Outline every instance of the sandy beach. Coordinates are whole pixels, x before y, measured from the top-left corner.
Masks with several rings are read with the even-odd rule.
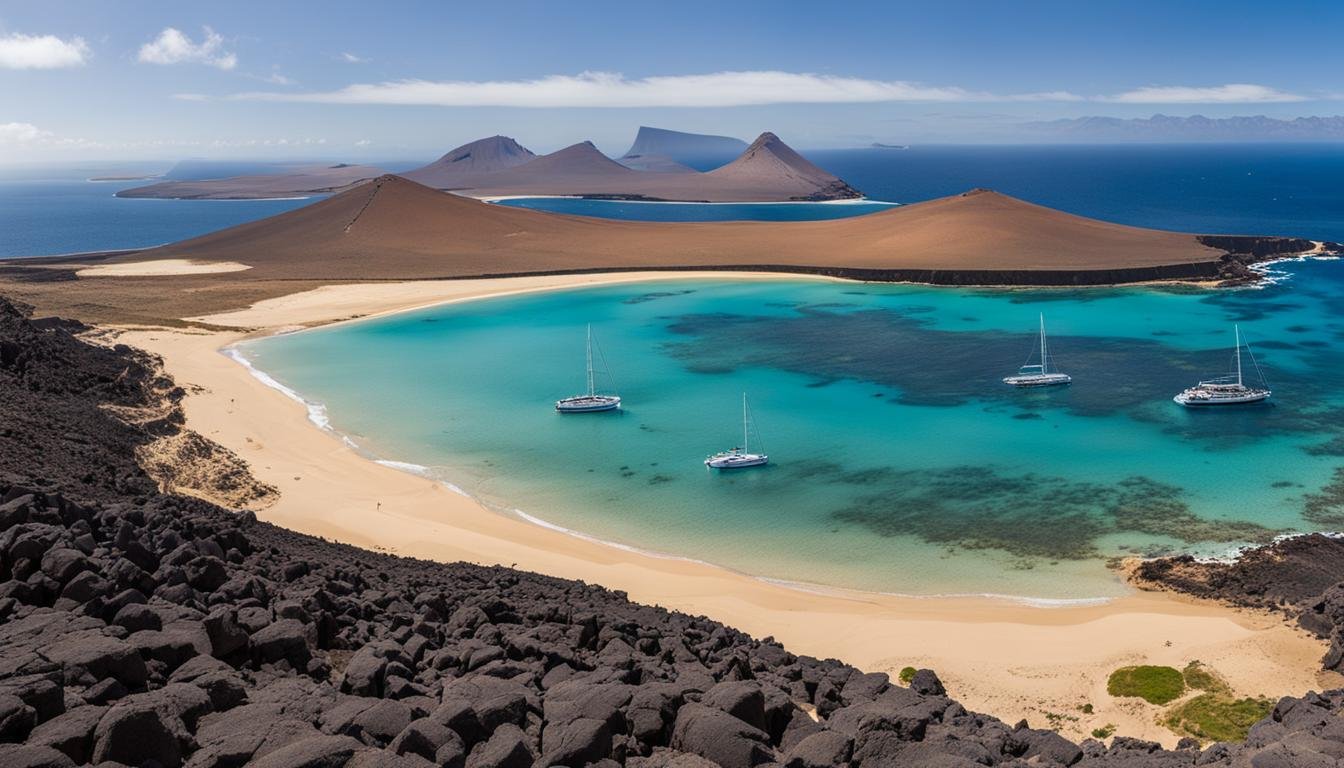
[[[279,489],[279,500],[257,512],[260,518],[292,529],[372,549],[423,558],[507,565],[625,590],[633,600],[709,616],[759,636],[773,636],[798,653],[842,659],[867,670],[894,673],[906,665],[935,668],[953,694],[968,707],[1013,722],[1024,717],[1036,726],[1058,726],[1065,735],[1082,739],[1094,728],[1114,723],[1120,734],[1174,744],[1176,737],[1156,722],[1157,707],[1106,695],[1106,678],[1116,667],[1139,663],[1182,665],[1196,658],[1222,675],[1238,694],[1275,697],[1338,684],[1338,676],[1317,672],[1323,644],[1277,619],[1166,594],[1138,593],[1102,604],[1047,607],[980,598],[916,598],[832,590],[801,590],[706,564],[625,550],[501,515],[438,483],[378,464],[312,423],[303,404],[264,383],[221,350],[244,338],[449,302],[594,284],[694,277],[695,273],[627,273],[474,280],[334,285],[260,302],[246,309],[193,320],[245,330],[123,329],[117,339],[161,355],[167,371],[186,389],[187,426],[230,449],[249,462],[253,475]],[[779,275],[743,273],[741,279],[779,279]]]

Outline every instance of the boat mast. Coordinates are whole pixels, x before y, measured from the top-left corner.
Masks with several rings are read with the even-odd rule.
[[[587,393],[590,398],[595,394],[592,349],[592,341],[591,324],[587,325],[586,366]]]
[[[1241,358],[1241,346],[1239,334],[1239,325],[1234,325],[1234,329],[1236,348],[1236,353],[1235,355],[1236,361],[1237,386],[1243,386],[1243,380]]]
[[[1040,343],[1041,365],[1041,374],[1044,375],[1047,373],[1047,354],[1046,339],[1043,316],[1043,312],[1040,315]]]
[[[744,432],[743,449],[743,453],[748,453],[749,426],[748,425],[748,409],[746,392],[743,393],[743,428]]]

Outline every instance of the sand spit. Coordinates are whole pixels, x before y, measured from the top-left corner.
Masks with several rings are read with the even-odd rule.
[[[163,259],[143,261],[125,262],[81,268],[74,273],[79,277],[141,277],[191,275],[236,272],[251,269],[250,265],[232,261],[220,262],[205,262],[186,259]]]

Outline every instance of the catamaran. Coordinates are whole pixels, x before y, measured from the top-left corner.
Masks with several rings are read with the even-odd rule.
[[[1264,386],[1263,375],[1260,376],[1262,387],[1249,387],[1244,384],[1242,365],[1242,344],[1238,326],[1234,326],[1235,346],[1235,374],[1201,382],[1195,386],[1187,389],[1172,398],[1177,403],[1186,407],[1196,407],[1252,404],[1267,400],[1271,395],[1271,390]],[[1252,355],[1251,360],[1259,374],[1259,369]],[[1247,353],[1251,353],[1247,344]]]
[[[555,401],[555,411],[562,413],[589,413],[610,411],[621,408],[621,398],[614,394],[600,394],[596,392],[595,385],[594,358],[594,342],[590,324],[587,330],[586,363],[586,375],[587,389],[586,394],[572,396]],[[603,367],[605,372],[605,362],[603,358]],[[599,349],[599,359],[601,354]]]
[[[732,469],[762,466],[768,464],[768,456],[763,453],[752,453],[749,449],[749,440],[752,424],[746,393],[743,393],[743,442],[741,447],[735,447],[727,451],[719,452],[708,457],[703,461],[707,467],[717,469]]]
[[[1039,345],[1039,352],[1040,360],[1039,364],[1029,364],[1021,366],[1017,374],[1003,378],[1004,383],[1012,386],[1025,388],[1061,385],[1072,383],[1071,376],[1057,371],[1052,372],[1049,368],[1050,359],[1048,351],[1043,312],[1040,316]]]

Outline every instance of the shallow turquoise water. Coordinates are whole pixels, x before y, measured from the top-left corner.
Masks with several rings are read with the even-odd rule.
[[[331,424],[376,458],[419,465],[503,510],[516,510],[602,539],[721,564],[775,579],[916,594],[983,593],[1052,598],[1091,598],[1123,592],[1105,558],[1130,552],[1189,551],[1212,554],[1283,531],[1344,528],[1344,406],[1344,267],[1332,261],[1286,264],[1291,280],[1265,289],[1210,293],[1183,289],[1044,291],[967,290],[813,281],[670,281],[520,296],[436,308],[253,342],[241,351],[260,369],[327,409]],[[1188,412],[1171,403],[1171,395],[1199,378],[1228,370],[1233,322],[1240,322],[1275,393],[1273,406],[1227,412]],[[626,408],[620,415],[559,416],[550,404],[582,389],[584,324],[592,323]],[[1057,361],[1076,383],[1055,391],[1019,392],[998,382],[1026,359],[1038,312],[1045,312]],[[710,474],[700,462],[707,453],[738,444],[743,391],[748,392],[771,467],[728,475]]]

